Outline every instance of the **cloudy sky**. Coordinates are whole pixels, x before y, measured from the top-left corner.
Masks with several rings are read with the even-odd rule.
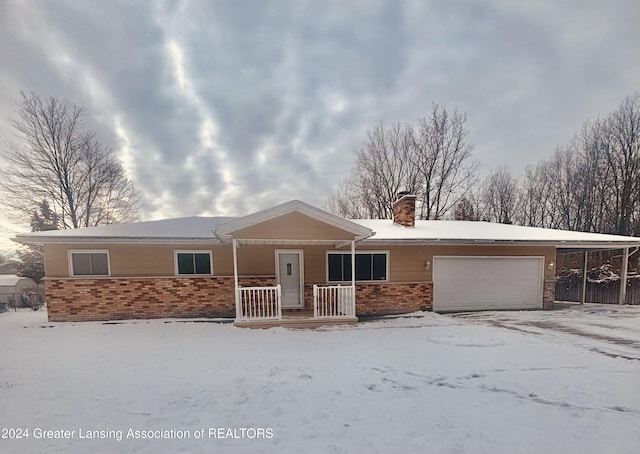
[[[381,122],[413,122],[428,113],[433,103],[467,113],[470,140],[483,173],[506,164],[515,173],[553,152],[557,144],[566,142],[585,120],[612,111],[625,96],[640,90],[640,3],[636,0],[536,0],[298,1],[240,0],[216,1],[0,0],[0,134],[11,134],[8,124],[19,90],[33,90],[42,95],[61,97],[87,107],[87,123],[118,153],[143,196],[143,219],[197,215],[240,215],[297,197],[320,206],[353,165],[354,151],[364,145],[367,130]],[[0,221],[6,235],[12,227]]]

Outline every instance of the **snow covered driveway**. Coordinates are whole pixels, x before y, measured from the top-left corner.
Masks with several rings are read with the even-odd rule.
[[[584,305],[574,304],[561,304],[562,310],[548,311],[531,311],[527,312],[517,311],[465,313],[455,314],[454,316],[469,320],[538,335],[542,335],[546,338],[568,343],[610,356],[640,360],[640,306],[621,306],[606,304],[589,304]]]
[[[638,351],[640,307],[600,309],[590,304],[592,310],[541,312],[500,312],[446,316],[431,313],[320,330],[247,330],[224,324],[160,320],[113,324],[93,323],[47,324],[43,312],[0,313],[0,436],[0,452],[114,452],[453,453],[636,453],[640,444],[640,361]],[[597,334],[588,336],[557,329],[557,325]]]

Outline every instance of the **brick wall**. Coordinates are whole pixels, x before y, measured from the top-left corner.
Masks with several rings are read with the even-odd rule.
[[[132,319],[178,317],[235,317],[234,288],[234,277],[209,277],[207,278],[125,278],[103,279],[46,279],[45,286],[49,321],[76,321]]]
[[[543,309],[554,309],[555,293],[555,289],[556,285],[555,280],[547,280],[544,282],[543,293]]]
[[[407,313],[422,310],[432,310],[433,290],[432,283],[367,283],[365,284],[356,284],[356,316],[385,315]]]
[[[55,322],[66,321],[110,320],[176,317],[235,317],[234,277],[209,277],[205,278],[130,278],[98,279],[45,279],[49,321]],[[433,289],[432,283],[356,283],[356,316],[399,314],[432,309]],[[240,286],[275,286],[275,276],[240,277]],[[552,309],[555,296],[555,281],[549,280],[544,282],[543,309]],[[305,285],[305,310],[313,310],[312,285]]]
[[[242,287],[272,287],[277,285],[276,278],[273,274],[272,276],[239,276],[239,285]],[[233,286],[233,277],[230,277],[232,281]]]
[[[356,283],[356,316],[385,315],[406,313],[421,310],[432,310],[432,283]],[[304,310],[313,311],[313,284],[305,284]]]

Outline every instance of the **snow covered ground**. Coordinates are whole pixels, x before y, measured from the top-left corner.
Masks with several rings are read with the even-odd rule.
[[[356,453],[637,453],[640,445],[640,359],[640,325],[640,307],[591,306],[551,312],[495,312],[449,316],[430,313],[318,330],[245,330],[226,324],[162,320],[115,323],[47,323],[45,312],[0,313],[0,436],[14,437],[26,430],[30,438],[0,438],[0,453],[44,452],[99,453],[127,452]]]

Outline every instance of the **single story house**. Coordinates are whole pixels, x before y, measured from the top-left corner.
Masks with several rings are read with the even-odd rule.
[[[453,311],[500,309],[549,309],[553,307],[556,251],[560,248],[602,248],[627,250],[640,245],[639,238],[466,221],[415,220],[415,196],[404,194],[393,204],[394,220],[346,219],[296,200],[242,217],[193,217],[57,231],[22,233],[13,238],[18,242],[44,244],[46,274],[45,287],[50,322],[168,317],[233,317],[239,326],[267,326],[305,323],[356,322],[362,316],[407,313],[420,310]]]
[[[12,274],[5,275],[0,275],[0,303],[10,306],[20,306],[23,304],[22,297],[25,292],[30,292],[34,293],[38,291],[38,285],[33,279]]]

